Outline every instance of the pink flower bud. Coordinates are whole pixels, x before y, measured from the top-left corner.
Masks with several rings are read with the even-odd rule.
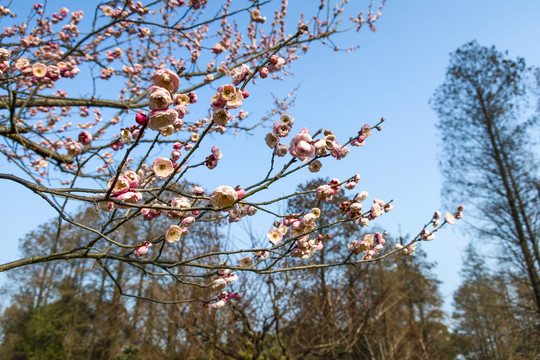
[[[84,145],[87,145],[91,143],[92,139],[92,135],[87,131],[83,131],[79,134],[78,138],[79,142]]]
[[[135,119],[138,124],[142,126],[145,124],[146,124],[148,118],[146,114],[142,113],[137,113]]]
[[[239,198],[241,198],[245,196],[245,190],[241,188],[237,189],[236,190],[238,197]]]

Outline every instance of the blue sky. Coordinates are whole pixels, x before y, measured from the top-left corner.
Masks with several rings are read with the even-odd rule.
[[[524,57],[529,65],[540,65],[540,21],[540,2],[531,0],[502,1],[498,0],[448,0],[444,1],[424,0],[405,1],[389,0],[377,25],[378,31],[373,33],[366,28],[359,33],[351,32],[338,36],[336,43],[345,47],[358,44],[360,49],[351,53],[336,52],[318,44],[292,67],[294,76],[280,83],[262,82],[250,90],[252,94],[245,107],[255,118],[264,115],[264,108],[270,103],[269,90],[281,97],[300,84],[296,105],[291,111],[296,120],[294,132],[303,126],[312,129],[327,128],[333,130],[338,139],[344,139],[356,133],[364,123],[374,124],[382,115],[387,119],[381,133],[375,133],[365,148],[355,148],[344,160],[326,162],[320,175],[343,179],[358,172],[363,176],[357,191],[367,190],[371,196],[393,201],[395,210],[376,221],[394,235],[414,235],[431,216],[434,210],[454,210],[442,208],[441,179],[437,165],[437,156],[439,140],[435,125],[438,119],[427,103],[436,87],[443,82],[450,52],[473,39],[486,46],[494,45],[501,51],[508,50],[510,57]],[[246,184],[261,166],[264,170],[270,155],[262,141],[265,131],[261,129],[252,136],[239,135],[234,141],[215,138],[224,153],[224,158],[213,172],[203,171],[191,175],[208,189],[224,184]],[[0,222],[3,226],[1,262],[15,260],[17,255],[17,240],[30,230],[53,217],[55,213],[29,191],[13,183],[2,181],[4,204],[0,211]],[[432,242],[421,245],[428,255],[428,260],[438,262],[434,272],[442,282],[441,291],[446,300],[445,309],[450,309],[451,295],[460,283],[459,272],[464,249],[469,240],[465,224],[459,223],[452,228],[447,228]],[[284,188],[304,181],[305,173],[290,179],[273,190],[278,194],[285,193]],[[3,161],[0,165],[0,172],[8,172],[12,169]],[[257,225],[256,231],[263,235],[269,228]],[[290,1],[293,10],[301,1]],[[210,141],[205,144],[208,150],[214,143]]]

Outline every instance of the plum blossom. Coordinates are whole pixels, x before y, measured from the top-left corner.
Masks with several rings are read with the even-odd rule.
[[[331,186],[329,185],[322,185],[317,188],[316,193],[316,197],[318,200],[325,201],[331,201],[334,195],[334,192]]]
[[[288,152],[288,146],[285,144],[279,143],[281,144],[277,144],[274,150],[274,154],[279,157],[284,157]]]
[[[152,167],[152,169],[157,176],[164,178],[168,177],[172,172],[174,168],[173,164],[171,160],[166,158],[158,158],[153,162]]]
[[[249,268],[253,266],[253,259],[251,256],[247,255],[243,257],[238,261],[238,266],[242,268]]]
[[[364,191],[360,192],[360,193],[356,195],[355,200],[361,202],[365,200],[368,196],[368,192]]]
[[[156,85],[165,89],[171,93],[175,93],[178,89],[180,85],[180,79],[178,75],[174,72],[168,69],[160,69],[155,71],[151,78],[152,82]]]
[[[166,109],[174,103],[172,99],[169,91],[164,88],[155,85],[150,87],[148,91],[149,107],[151,110],[155,110]]]
[[[215,111],[212,118],[214,122],[218,125],[226,125],[226,123],[230,120],[231,116],[228,110],[223,108],[220,108]]]
[[[191,208],[191,204],[188,198],[181,196],[180,197],[176,197],[171,199],[168,203],[172,208],[183,209],[189,209]],[[175,210],[168,210],[167,213],[167,217],[171,219],[178,220],[183,218],[188,214],[187,211]]]
[[[239,107],[242,105],[244,98],[241,91],[237,89],[231,84],[228,84],[218,87],[217,91],[212,100],[212,108],[221,108],[226,107],[229,109],[234,109]]]
[[[36,63],[32,65],[32,73],[34,77],[39,79],[44,78],[47,74],[47,66],[41,63]]]
[[[312,172],[319,172],[322,167],[322,163],[318,160],[313,160],[309,165],[309,171]]]
[[[222,185],[215,189],[212,193],[210,197],[210,201],[213,207],[218,208],[224,208],[230,206],[235,203],[238,199],[238,195],[235,189],[231,187],[226,185]]]
[[[355,181],[349,180],[351,181],[349,181],[345,184],[345,188],[349,190],[351,190],[355,188],[357,184]]]
[[[125,201],[123,202],[135,204],[136,203],[142,199],[142,194],[137,191],[128,191],[122,193],[118,195],[115,196],[116,200]],[[128,207],[118,205],[118,207],[122,209]]]
[[[0,62],[6,61],[10,58],[11,54],[11,51],[7,49],[3,48],[0,48]]]
[[[265,138],[265,141],[268,147],[272,148],[272,149],[276,147],[279,142],[280,139],[279,136],[272,132],[270,133],[268,133]]]
[[[143,243],[135,248],[134,253],[135,257],[137,257],[137,258],[144,255],[149,251],[149,247],[153,246],[151,245],[153,244],[147,241],[144,241]]]
[[[302,259],[307,259],[317,251],[321,250],[323,247],[322,239],[322,235],[320,235],[315,239],[311,239],[307,236],[303,236],[299,238],[295,241],[295,247],[291,251],[291,257],[298,257]]]
[[[280,137],[287,137],[291,129],[288,125],[284,124],[282,124],[279,122],[275,122],[273,126],[273,132]]]
[[[291,129],[294,124],[294,119],[291,115],[287,114],[282,114],[280,118],[280,122],[281,124],[289,126]]]
[[[247,78],[250,74],[250,68],[246,64],[242,64],[242,65],[233,69],[232,81],[235,86],[237,86]]]
[[[372,207],[370,211],[370,215],[371,219],[373,219],[383,214],[383,211],[381,207],[378,203],[375,203]]]
[[[68,141],[70,142],[66,142],[65,147],[69,155],[75,157],[81,154],[83,150],[83,148],[82,144],[76,141]]]
[[[227,285],[227,281],[223,278],[217,278],[219,279],[215,279],[212,283],[211,286],[213,290],[219,291],[223,290],[226,286]]]
[[[173,124],[178,117],[178,113],[173,109],[165,109],[163,110],[151,110],[148,116],[148,127],[153,130],[158,130],[166,126]]]
[[[142,209],[141,210],[141,215],[142,215],[144,220],[151,220],[160,216],[161,214],[161,210],[159,209],[148,208],[144,208]]]
[[[130,182],[123,176],[119,176],[115,183],[113,188],[112,189],[111,193],[117,195],[126,192],[130,190]],[[108,184],[108,188],[111,188],[114,180],[115,179],[114,177],[109,180]]]
[[[189,226],[195,223],[196,219],[192,216],[188,216],[182,220],[181,225],[185,227],[185,226]]]
[[[435,239],[435,234],[432,233],[426,230],[422,230],[421,234],[420,232],[420,236],[423,240],[427,241],[431,241]]]
[[[165,232],[164,238],[167,243],[175,243],[179,241],[182,237],[183,233],[181,227],[176,225],[171,225],[169,226],[168,226]]]
[[[406,255],[413,255],[417,247],[417,243],[414,243],[406,247],[400,244],[396,244],[395,247],[397,250],[401,250],[402,253]]]
[[[453,215],[448,212],[446,212],[444,218],[447,224],[453,225],[455,223],[455,219],[454,215]]]
[[[283,239],[283,235],[281,231],[277,228],[273,227],[267,234],[267,237],[270,242],[275,245],[279,244]]]
[[[197,195],[203,195],[204,193],[204,189],[202,187],[198,186],[195,186],[190,190],[192,194]]]
[[[315,148],[312,143],[312,139],[309,134],[309,130],[303,128],[300,133],[295,136],[291,141],[289,148],[289,152],[292,156],[297,158],[301,161],[306,162],[311,158],[315,156]]]

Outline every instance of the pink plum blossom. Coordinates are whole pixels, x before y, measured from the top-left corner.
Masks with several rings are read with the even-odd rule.
[[[357,184],[355,181],[349,181],[345,184],[345,188],[349,190],[351,190],[355,188]]]
[[[191,190],[191,193],[195,195],[203,195],[204,193],[204,189],[202,187],[198,186],[194,186]]]
[[[372,207],[370,211],[370,217],[373,219],[377,217],[382,215],[383,213],[383,211],[381,207],[378,203],[375,203]]]
[[[280,118],[280,122],[281,124],[289,126],[291,129],[294,124],[294,119],[291,115],[287,114],[282,114]]]
[[[279,122],[275,122],[273,126],[273,132],[280,137],[284,137],[288,136],[290,130],[291,130],[289,126],[286,124],[282,124]]]
[[[149,118],[148,123],[148,127],[153,130],[158,130],[166,126],[173,124],[178,117],[178,113],[173,109],[169,109],[159,110],[151,110],[148,116]]]
[[[152,245],[152,243],[151,243],[147,241],[144,242],[134,250],[134,253],[135,257],[139,257],[145,255],[149,251],[149,247],[153,246]]]
[[[69,155],[75,157],[81,154],[83,150],[83,148],[82,144],[76,141],[68,141],[70,142],[66,142],[65,147]]]
[[[289,152],[292,156],[297,158],[301,161],[306,162],[311,158],[315,156],[315,148],[312,144],[312,139],[309,134],[309,130],[303,128],[299,134],[294,137],[291,141],[289,148]]]
[[[173,164],[171,160],[166,158],[158,158],[153,162],[152,167],[153,172],[154,171],[155,175],[164,178],[169,176],[172,172],[174,168]]]
[[[121,176],[119,176],[113,188],[111,193],[116,195],[129,191],[130,187],[130,182],[125,177]],[[108,188],[111,188],[113,182],[115,178],[114,177],[109,180],[108,184]]]
[[[280,243],[283,239],[283,235],[281,231],[278,229],[274,227],[267,233],[267,237],[270,242],[275,245]]]
[[[173,198],[169,201],[169,205],[173,208],[182,209],[189,209],[191,208],[191,204],[188,198],[182,196]],[[175,219],[176,220],[184,218],[187,214],[187,212],[186,211],[178,210],[168,210],[167,213],[167,217],[171,219]]]
[[[215,189],[212,193],[210,197],[210,201],[213,207],[218,208],[224,208],[230,206],[235,203],[238,199],[238,195],[235,189],[231,187],[226,185],[222,185]]]
[[[92,139],[92,135],[87,131],[82,131],[78,136],[78,138],[79,142],[83,145],[88,145],[91,143]]]
[[[238,86],[246,78],[250,75],[250,69],[248,65],[244,64],[242,64],[242,65],[233,69],[232,81],[234,85]]]
[[[36,63],[32,65],[32,72],[33,76],[39,79],[44,78],[47,74],[47,66],[41,63]]]
[[[141,200],[142,198],[142,194],[137,191],[128,191],[120,194],[115,197],[118,200],[123,201],[127,203],[131,203],[134,204]],[[126,207],[119,206],[119,208],[124,208]]]
[[[227,281],[223,278],[219,278],[215,280],[214,280],[211,285],[212,289],[219,291],[223,290],[226,286],[227,285]]]
[[[146,124],[148,120],[148,118],[146,114],[142,113],[137,113],[135,119],[137,123],[137,124],[141,125],[141,126]]]
[[[148,91],[149,107],[152,110],[156,110],[165,109],[172,105],[173,101],[171,97],[170,92],[163,88],[155,85],[150,87]]]
[[[316,193],[316,197],[318,200],[325,201],[331,201],[334,195],[334,192],[331,186],[329,185],[322,185],[317,188]]]
[[[156,85],[166,89],[171,93],[175,93],[178,89],[180,85],[180,79],[178,75],[174,72],[168,69],[160,69],[155,71],[151,78],[152,82]]]

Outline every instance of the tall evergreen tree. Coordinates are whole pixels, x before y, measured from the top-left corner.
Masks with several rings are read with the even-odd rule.
[[[540,231],[540,209],[537,185],[539,181],[537,163],[532,151],[531,136],[537,128],[537,118],[526,104],[537,100],[531,88],[531,72],[522,58],[511,60],[493,47],[484,47],[472,41],[452,53],[445,81],[436,91],[432,99],[432,104],[439,117],[439,127],[442,133],[443,147],[440,164],[445,183],[444,190],[446,194],[454,195],[451,199],[459,198],[459,202],[475,206],[478,219],[476,226],[477,233],[484,238],[499,240],[504,258],[515,265],[514,269],[525,272],[536,309],[540,316],[540,252],[538,246]]]

